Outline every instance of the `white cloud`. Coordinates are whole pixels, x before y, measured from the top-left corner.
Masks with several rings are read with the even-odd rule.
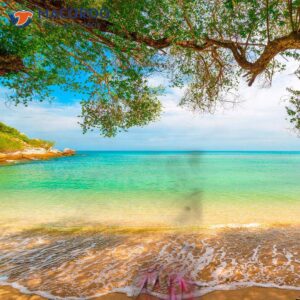
[[[182,95],[182,90],[172,90],[172,92],[163,98],[163,103],[165,108],[165,112],[160,122],[150,126],[158,131],[165,132],[165,136],[160,140],[168,140],[175,145],[175,139],[182,141],[178,145],[181,149],[194,147],[208,149],[237,149],[250,150],[259,149],[263,150],[274,149],[280,150],[289,149],[300,150],[300,141],[295,134],[290,129],[290,125],[286,118],[287,117],[283,97],[287,95],[286,87],[291,86],[297,86],[298,80],[290,71],[296,67],[293,65],[283,74],[278,74],[275,78],[272,87],[263,89],[256,86],[250,88],[243,83],[239,91],[241,102],[232,109],[224,110],[221,109],[212,115],[208,114],[193,113],[185,109],[178,107],[177,103]]]
[[[2,103],[0,109],[5,111],[5,115],[4,119],[9,123],[17,127],[28,128],[29,131],[33,129],[40,130],[46,132],[54,132],[60,130],[75,130],[78,128],[76,115],[81,111],[78,105],[74,106],[60,106],[56,107],[53,105],[41,105],[33,104],[28,107],[18,107],[12,106],[4,108]]]

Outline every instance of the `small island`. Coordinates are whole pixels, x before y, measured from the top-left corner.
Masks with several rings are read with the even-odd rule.
[[[71,149],[65,149],[62,151],[53,148],[54,146],[54,142],[47,141],[39,139],[32,139],[28,137],[24,134],[20,132],[16,129],[8,126],[0,121],[0,165],[6,164],[10,164],[29,161],[40,160],[46,160],[54,158],[69,156],[75,155],[75,151]]]

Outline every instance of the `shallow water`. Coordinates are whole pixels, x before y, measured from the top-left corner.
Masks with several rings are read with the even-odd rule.
[[[186,279],[197,296],[212,290],[252,285],[291,288],[300,288],[300,198],[300,153],[224,152],[195,153],[187,152],[163,152],[159,153],[143,152],[81,152],[77,156],[49,161],[0,167],[0,284],[10,284],[27,292],[32,291],[52,299],[77,298],[84,299],[114,291],[121,291],[133,294],[138,292],[140,283],[145,273],[151,271],[160,281],[160,285],[152,288],[151,293],[167,294],[168,275],[175,273]]]
[[[300,211],[300,153],[244,152],[211,152],[205,153],[175,152],[83,152],[76,156],[51,161],[0,167],[0,219],[4,226],[22,227],[53,226],[99,224],[113,226],[194,226],[203,227],[227,224],[238,224],[261,223],[265,224],[280,223],[291,224],[300,223],[299,215]]]

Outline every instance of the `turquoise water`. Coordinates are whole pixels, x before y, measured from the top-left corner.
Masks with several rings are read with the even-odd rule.
[[[200,296],[211,291],[254,286],[300,289],[300,220],[300,152],[110,152],[79,152],[76,156],[44,161],[0,167],[0,285],[10,285],[24,293],[41,295],[48,299],[87,299],[113,292],[122,292],[132,296],[142,290],[140,284],[149,272],[159,279],[160,284],[146,292],[162,295],[167,299],[169,274],[179,274],[192,284],[194,295]]]
[[[300,210],[300,152],[79,152],[76,156],[47,161],[39,161],[31,163],[0,167],[0,221],[8,227],[10,223],[16,226],[67,226],[72,225],[87,226],[95,224],[123,226],[179,226],[183,225],[208,226],[229,224],[276,223],[297,223]]]

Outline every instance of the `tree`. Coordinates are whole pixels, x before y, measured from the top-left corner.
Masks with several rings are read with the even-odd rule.
[[[147,78],[156,72],[162,72],[169,77],[173,86],[188,86],[181,103],[195,110],[213,111],[217,104],[231,100],[228,96],[232,90],[236,89],[243,75],[251,87],[258,77],[271,84],[273,75],[285,67],[284,61],[281,57],[299,60],[300,38],[300,0],[214,0],[210,1],[192,0],[113,0],[109,1],[79,0],[2,0],[1,10],[4,14],[1,18],[0,75],[1,83],[15,92],[10,97],[17,103],[27,103],[35,99],[43,100],[50,96],[52,87],[58,85],[62,88],[81,93],[82,97],[82,125],[84,131],[97,128],[106,136],[113,136],[120,130],[125,130],[133,126],[142,126],[156,119],[160,115],[161,106],[157,97],[162,89],[150,87]],[[8,23],[6,12],[19,10],[24,8],[45,13],[47,9],[50,16],[35,19],[31,25],[21,29]],[[97,8],[106,7],[110,13],[109,18],[94,18],[78,13],[82,8]],[[299,114],[295,105],[300,93],[293,91],[289,112],[290,121],[297,125]],[[77,8],[76,18],[57,17],[58,12],[66,7]]]

